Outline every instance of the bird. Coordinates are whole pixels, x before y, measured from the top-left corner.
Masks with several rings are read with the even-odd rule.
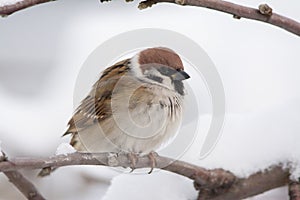
[[[70,144],[79,152],[92,152],[90,153],[109,152],[117,153],[124,152],[131,153],[134,155],[142,155],[149,154],[168,145],[175,137],[181,124],[183,113],[183,104],[186,93],[183,81],[190,78],[189,74],[185,72],[183,63],[179,55],[171,49],[166,47],[154,47],[141,50],[132,57],[120,61],[105,69],[88,94],[81,102],[75,111],[72,117],[69,121],[67,130],[62,136],[71,135]]]

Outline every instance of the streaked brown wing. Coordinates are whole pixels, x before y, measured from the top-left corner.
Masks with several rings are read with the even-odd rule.
[[[79,106],[76,110],[75,113],[68,123],[69,126],[68,129],[64,135],[77,133],[77,132],[82,130],[96,123],[101,120],[105,120],[107,118],[111,115],[111,99],[112,91],[116,84],[122,75],[123,76],[129,70],[128,65],[129,59],[121,61],[110,67],[104,70],[99,80],[94,84],[92,89],[88,96],[84,98]]]

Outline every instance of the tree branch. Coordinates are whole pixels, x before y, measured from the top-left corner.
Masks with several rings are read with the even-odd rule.
[[[235,18],[240,19],[241,17],[245,18],[259,21],[271,24],[284,29],[299,36],[300,36],[300,23],[296,21],[281,15],[272,12],[272,9],[268,5],[264,4],[260,5],[258,10],[256,9],[240,5],[225,1],[219,0],[147,0],[143,1],[139,4],[139,8],[142,9],[146,8],[158,3],[174,3],[180,5],[186,5],[190,6],[203,7],[219,11],[230,14],[232,14]]]
[[[8,172],[4,172],[4,173],[8,178],[11,183],[17,187],[20,192],[29,200],[45,200],[32,183],[23,176],[20,172],[16,171],[6,171]]]
[[[194,180],[194,184],[196,189],[200,190],[199,194],[199,199],[221,199],[226,200],[239,199],[256,195],[271,189],[285,185],[289,182],[289,175],[288,170],[283,169],[280,165],[271,167],[271,168],[263,172],[259,172],[247,178],[239,178],[233,175],[231,172],[221,169],[208,170],[198,166],[169,158],[156,155],[155,157],[156,163],[156,168],[176,173]],[[119,154],[117,155],[109,153],[71,153],[73,154],[55,156],[48,158],[17,158],[6,161],[0,162],[0,171],[5,173],[22,169],[38,169],[50,167],[55,168],[70,165],[99,165],[115,167],[117,166],[126,167],[132,167],[128,154]],[[137,158],[135,168],[146,168],[151,166],[151,160],[148,155]]]
[[[225,200],[242,199],[260,194],[266,191],[279,187],[286,185],[289,181],[289,174],[288,169],[284,169],[280,166],[274,166],[269,169],[262,172],[258,172],[252,175],[247,178],[238,179],[231,187],[226,189],[222,188],[218,188],[210,191],[204,194],[206,198],[204,198],[200,190],[198,200],[202,199],[221,200]]]
[[[300,200],[300,183],[296,181],[291,181],[289,184],[289,192],[290,200]]]
[[[23,176],[20,172],[16,171],[6,171],[2,173],[4,173],[12,184],[28,199],[31,200],[44,200],[43,196],[41,195],[32,183]],[[7,162],[7,158],[5,154],[5,153],[0,151],[0,164],[3,162]]]
[[[270,8],[267,4],[263,4],[259,5],[258,9],[253,8],[244,6],[229,2],[220,0],[146,0],[139,3],[139,8],[142,9],[146,8],[158,3],[173,3],[181,5],[186,5],[199,7],[203,7],[219,11],[226,13],[231,14],[237,19],[244,18],[255,20],[263,22],[268,23],[300,36],[300,23],[294,20],[278,14],[272,12],[272,8]],[[36,5],[52,1],[55,0],[24,0],[14,4],[2,6],[0,6],[0,15],[5,16],[9,15],[17,11]],[[109,0],[101,0],[101,2],[107,1]]]
[[[8,5],[0,6],[0,15],[2,16],[6,16],[10,15],[15,12],[29,7],[44,3],[52,1],[56,1],[54,0],[23,0],[18,2],[17,2],[13,4]]]
[[[11,159],[7,161],[0,162],[0,172],[15,171],[21,169],[38,169],[50,167],[54,168],[71,165],[99,165],[115,167],[131,167],[131,163],[129,158],[127,154],[120,154],[116,156],[110,153],[78,153],[71,153],[73,154],[55,156],[48,158],[19,158]],[[208,187],[212,187],[219,186],[220,184],[224,185],[231,184],[235,180],[235,176],[231,173],[227,171],[223,170],[218,170],[218,173],[214,170],[207,170],[203,168],[181,161],[174,160],[170,158],[162,157],[157,155],[155,156],[156,162],[156,168],[157,168],[176,173],[194,180],[199,184]],[[146,168],[151,166],[151,159],[147,156],[138,157],[135,168]]]

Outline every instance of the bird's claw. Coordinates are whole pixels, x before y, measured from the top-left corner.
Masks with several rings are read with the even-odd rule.
[[[156,152],[152,151],[148,154],[148,156],[150,160],[151,168],[149,172],[147,173],[150,174],[154,171],[153,170],[156,166],[156,157],[158,154]]]
[[[136,154],[132,152],[131,151],[128,155],[128,157],[130,161],[130,166],[131,170],[130,173],[131,173],[136,169],[136,165],[138,158],[137,154]]]

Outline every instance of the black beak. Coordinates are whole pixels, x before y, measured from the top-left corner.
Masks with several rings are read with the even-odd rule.
[[[182,70],[183,71],[178,71],[178,72],[172,75],[171,76],[174,82],[175,81],[180,81],[185,80],[191,77],[186,73],[186,72]]]

